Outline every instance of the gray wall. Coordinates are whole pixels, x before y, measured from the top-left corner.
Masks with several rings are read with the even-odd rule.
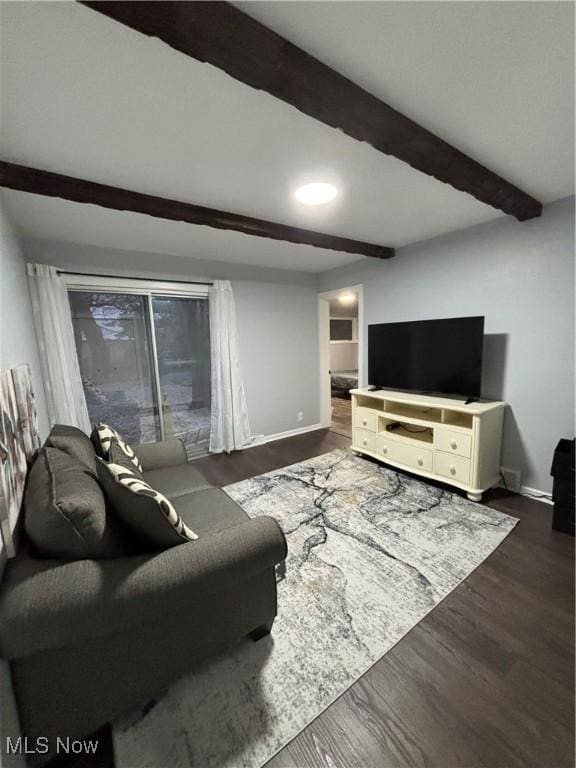
[[[509,404],[505,420],[502,467],[521,470],[524,485],[547,491],[551,490],[550,465],[554,448],[559,437],[574,437],[574,197],[545,206],[542,218],[523,223],[506,218],[399,249],[395,258],[385,262],[367,259],[319,275],[319,290],[324,291],[362,283],[364,287],[365,323],[372,323],[482,314],[486,316],[483,382],[483,395],[488,398],[505,399]]]
[[[26,363],[31,366],[35,396],[38,411],[40,432],[43,437],[48,435],[48,419],[45,402],[45,397],[39,360],[26,272],[26,264],[20,241],[13,226],[7,216],[0,200],[0,371]]]
[[[363,283],[366,323],[479,314],[486,315],[484,397],[503,398],[511,403],[506,416],[502,466],[521,470],[523,484],[548,491],[552,485],[548,470],[557,438],[574,434],[574,277],[573,228],[574,198],[546,206],[542,218],[521,224],[508,217],[401,249],[393,260],[384,262],[368,259],[317,276],[313,275],[167,256],[101,249],[88,246],[32,240],[23,242],[28,259],[86,271],[180,279],[220,277],[234,281],[242,362],[253,434],[271,434],[318,422],[318,367],[315,283],[321,291]],[[297,423],[297,411],[304,411],[304,422]]]
[[[47,435],[48,421],[35,336],[31,318],[31,308],[24,260],[19,241],[12,225],[7,217],[0,201],[0,371],[25,363],[31,366],[39,418],[39,426],[43,438]],[[4,740],[6,736],[16,737],[19,733],[16,710],[7,663],[0,661],[0,739]],[[4,742],[0,751],[0,765],[5,767],[12,766],[25,766],[23,756],[5,756],[4,751]],[[3,569],[5,560],[3,543],[0,536],[0,575]]]
[[[32,318],[32,311],[27,279],[25,261],[20,242],[14,228],[4,210],[0,200],[0,370],[6,370],[22,364],[30,364],[39,421],[39,428],[42,439],[48,435],[48,419],[37,345]],[[0,542],[0,553],[3,546]]]
[[[244,281],[233,281],[237,314],[241,361],[251,426],[253,435],[268,435],[319,423],[318,337],[317,298],[315,283],[305,286],[251,283]],[[303,421],[298,423],[297,414],[303,412]]]
[[[65,269],[156,279],[231,279],[233,286],[236,306],[241,360],[252,435],[268,435],[317,424],[319,420],[318,387],[318,350],[316,276],[311,274],[253,267],[165,255],[103,249],[91,246],[27,239],[24,244],[27,260],[56,265]],[[298,422],[297,413],[303,411],[303,422]]]

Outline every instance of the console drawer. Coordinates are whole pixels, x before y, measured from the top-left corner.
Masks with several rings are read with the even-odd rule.
[[[354,437],[353,446],[358,448],[367,450],[372,452],[376,452],[376,433],[361,429],[354,429]]]
[[[456,432],[439,429],[435,429],[435,447],[440,450],[446,452],[469,458],[471,455],[471,436]]]
[[[471,462],[467,459],[459,456],[453,455],[439,451],[435,452],[435,473],[437,474],[459,482],[465,484],[469,484],[470,470]]]
[[[393,461],[412,467],[430,472],[432,471],[433,457],[432,451],[418,446],[409,445],[401,443],[387,437],[380,435],[378,439],[377,452],[384,460],[387,458]]]
[[[370,431],[375,433],[377,431],[378,423],[378,413],[375,412],[367,408],[360,407],[356,409],[356,420],[355,424],[356,428]]]

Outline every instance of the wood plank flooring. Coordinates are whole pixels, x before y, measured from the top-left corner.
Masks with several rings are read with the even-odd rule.
[[[520,522],[500,547],[468,578],[336,702],[268,763],[268,768],[530,768],[573,768],[574,758],[574,539],[551,529],[552,507],[541,502],[495,489],[486,495],[483,503],[520,518]],[[215,484],[224,485],[350,444],[350,440],[328,431],[318,431],[248,450],[237,455],[206,457],[195,464]]]
[[[520,518],[520,523],[493,554],[350,689],[267,764],[267,768],[532,768],[573,768],[574,762],[574,538],[551,530],[552,508],[544,503],[498,490],[486,494],[484,503]],[[194,463],[213,484],[223,486],[351,444],[350,440],[325,429],[229,455],[208,456]],[[109,736],[103,731],[105,749],[89,764],[91,768],[109,768],[112,764]],[[68,760],[57,764],[59,768],[73,768]]]
[[[352,425],[351,400],[341,398],[331,397],[332,417],[330,431],[351,438],[352,436]]]

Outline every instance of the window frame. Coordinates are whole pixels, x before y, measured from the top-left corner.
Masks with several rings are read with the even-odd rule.
[[[153,307],[153,298],[160,297],[202,298],[208,300],[210,284],[196,284],[191,282],[189,287],[185,284],[167,281],[149,280],[102,276],[75,274],[62,274],[67,293],[74,292],[96,292],[138,295],[146,298],[147,322],[150,334],[151,356],[151,371],[153,388],[155,393],[161,441],[166,440],[166,433],[162,403],[162,392]]]
[[[208,297],[210,285],[190,282],[190,288],[181,283],[166,281],[110,277],[106,276],[99,277],[77,274],[62,274],[67,291],[100,291],[110,293],[127,293],[145,295],[181,296],[195,298]]]

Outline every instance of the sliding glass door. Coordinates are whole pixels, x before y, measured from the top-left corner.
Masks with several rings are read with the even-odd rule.
[[[130,442],[149,442],[159,439],[159,415],[154,383],[154,366],[150,333],[147,297],[118,293],[71,291],[69,295],[77,350],[89,415],[93,424],[101,421],[111,425]]]
[[[210,346],[208,302],[205,298],[195,298],[160,296],[152,296],[152,303],[154,334],[157,363],[160,411],[165,437],[179,437],[183,439],[190,453],[207,450],[210,425]]]
[[[208,449],[210,418],[210,358],[208,300],[206,295],[171,295],[151,290],[147,292],[70,288],[69,296],[80,368],[91,422],[107,422],[132,443],[148,442],[175,437],[183,439],[190,456],[204,452]]]

